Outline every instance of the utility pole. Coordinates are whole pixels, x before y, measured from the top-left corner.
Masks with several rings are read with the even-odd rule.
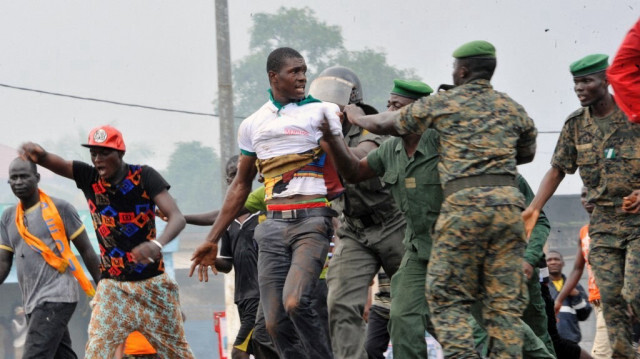
[[[234,127],[232,79],[230,51],[228,7],[227,0],[215,0],[217,60],[218,94],[219,128],[220,135],[221,187],[222,193],[226,193],[227,188],[225,172],[227,161],[237,149]],[[224,276],[225,288],[225,307],[227,327],[226,332],[228,336],[226,352],[229,359],[235,337],[240,326],[239,318],[235,308],[234,297],[235,287],[234,283],[235,274],[233,270],[232,272]]]
[[[237,147],[234,130],[233,103],[232,78],[230,52],[228,9],[227,0],[215,0],[216,31],[217,45],[218,104],[219,118],[220,146],[221,174],[221,187],[222,193],[226,193],[227,185],[226,186],[225,168],[226,162],[233,154]]]

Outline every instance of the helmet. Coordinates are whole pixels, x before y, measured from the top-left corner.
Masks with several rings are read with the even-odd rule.
[[[322,71],[318,76],[318,78],[323,77],[337,77],[349,82],[353,85],[349,101],[350,104],[357,104],[363,102],[363,97],[361,83],[357,75],[350,69],[346,67],[340,66],[332,66]]]

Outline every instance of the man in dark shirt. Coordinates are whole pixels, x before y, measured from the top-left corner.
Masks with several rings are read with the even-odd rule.
[[[170,241],[184,228],[185,220],[175,202],[168,192],[169,185],[152,167],[126,164],[123,160],[126,148],[121,133],[111,126],[100,126],[90,131],[87,144],[82,145],[89,148],[93,166],[80,161],[69,161],[46,151],[39,145],[30,142],[22,145],[22,150],[26,158],[60,175],[74,180],[87,199],[100,248],[100,260],[101,280],[94,299],[94,306],[89,327],[89,338],[86,348],[86,358],[113,358],[116,347],[133,331],[140,331],[157,350],[160,357],[177,358],[194,358],[185,337],[178,299],[178,287],[176,282],[164,273],[161,250]],[[167,215],[168,223],[162,234],[156,239],[154,213],[156,205]]]

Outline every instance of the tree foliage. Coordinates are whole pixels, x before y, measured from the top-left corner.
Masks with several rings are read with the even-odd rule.
[[[215,152],[213,148],[204,146],[198,141],[178,142],[174,151],[170,156],[168,168],[162,173],[171,186],[170,193],[176,199],[182,213],[192,213],[209,211],[214,208],[218,208],[223,196],[221,192],[221,169],[219,156]]]
[[[384,110],[394,78],[420,79],[413,69],[404,70],[396,68],[387,63],[386,53],[381,50],[367,49],[356,51],[347,50],[343,44],[344,40],[339,26],[331,25],[317,19],[315,12],[308,8],[289,8],[281,7],[274,14],[260,13],[254,15],[254,23],[251,29],[250,54],[234,63],[233,70],[235,114],[239,117],[246,117],[260,107],[267,99],[268,80],[266,72],[266,60],[269,53],[276,48],[286,46],[298,50],[305,58],[308,68],[308,84],[323,70],[330,66],[339,65],[351,68],[358,76],[362,83],[365,102],[372,105],[380,110]]]

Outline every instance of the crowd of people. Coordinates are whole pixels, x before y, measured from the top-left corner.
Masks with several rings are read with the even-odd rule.
[[[16,261],[27,321],[24,358],[75,358],[67,326],[82,290],[93,300],[86,357],[194,358],[184,332],[176,281],[165,273],[161,251],[188,223],[212,227],[202,244],[194,251],[189,275],[208,282],[210,273],[235,271],[235,300],[242,324],[233,346],[232,358],[383,358],[391,343],[393,359],[428,358],[426,336],[438,341],[446,358],[635,358],[633,322],[640,314],[640,190],[640,126],[638,118],[640,21],[630,32],[610,67],[607,56],[593,53],[569,65],[580,107],[566,119],[548,171],[535,195],[516,167],[534,160],[537,130],[523,106],[490,85],[497,62],[496,48],[487,41],[471,41],[454,50],[453,85],[442,85],[436,92],[424,82],[400,78],[393,83],[385,113],[365,104],[361,82],[352,70],[338,65],[326,69],[307,87],[305,58],[294,49],[282,47],[270,53],[265,64],[270,85],[267,103],[242,122],[237,133],[240,155],[229,160],[226,167],[228,190],[221,208],[208,213],[183,215],[169,192],[169,184],[151,166],[126,164],[124,135],[109,125],[92,129],[84,146],[89,149],[92,164],[67,160],[32,142],[24,143],[9,169],[9,184],[19,203],[3,212],[0,222],[0,284]],[[565,176],[579,169],[584,185],[582,199],[591,221],[580,231],[575,265],[569,277],[563,276],[563,254],[544,249],[551,228],[542,208]],[[76,210],[65,200],[51,197],[37,188],[40,178],[36,164],[74,181],[86,198],[98,240],[99,253],[94,252]],[[580,322],[593,311],[597,314],[597,335],[591,355],[580,347]],[[152,351],[122,355],[125,342],[142,340]],[[589,272],[588,294],[578,283],[586,264]],[[93,284],[71,250],[70,242],[77,248]],[[168,222],[161,234],[156,233],[155,216]],[[379,290],[371,304],[373,278],[378,278]],[[251,190],[256,177],[262,186]],[[616,97],[607,88],[612,82]]]

